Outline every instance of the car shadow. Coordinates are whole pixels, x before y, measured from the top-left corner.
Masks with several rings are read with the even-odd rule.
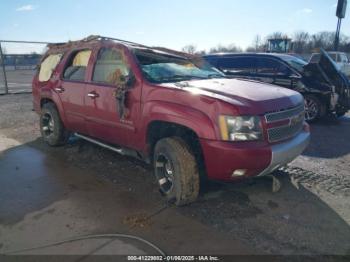
[[[303,155],[312,157],[329,158],[335,158],[344,156],[350,153],[350,116],[347,115],[343,117],[337,118],[333,116],[329,116],[317,122],[310,125],[311,129],[311,141],[309,147],[304,151]]]

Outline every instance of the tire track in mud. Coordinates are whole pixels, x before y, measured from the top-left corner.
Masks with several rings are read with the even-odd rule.
[[[350,177],[329,175],[325,174],[320,174],[297,167],[291,166],[287,166],[280,169],[275,172],[281,172],[285,173],[289,175],[293,184],[297,187],[300,185],[304,185],[318,188],[326,191],[334,195],[350,196]]]

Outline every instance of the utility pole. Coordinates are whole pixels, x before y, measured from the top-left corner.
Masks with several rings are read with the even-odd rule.
[[[339,45],[340,32],[342,20],[345,16],[347,5],[347,0],[338,0],[337,11],[336,10],[336,15],[338,18],[337,28],[335,36],[334,46],[334,50],[337,51],[338,51]]]

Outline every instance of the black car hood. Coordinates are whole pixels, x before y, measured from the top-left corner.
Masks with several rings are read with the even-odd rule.
[[[306,74],[310,73],[314,77],[318,78],[319,81],[322,80],[329,84],[333,86],[337,89],[350,88],[348,79],[337,67],[336,65],[327,53],[322,49],[320,51],[320,55],[318,59],[311,62],[304,67],[304,69]],[[340,91],[339,89],[335,91]],[[321,74],[317,76],[317,74]]]
[[[338,104],[342,107],[348,109],[350,108],[350,82],[346,75],[341,72],[333,61],[327,53],[322,49],[321,49],[319,58],[315,61],[311,62],[304,67],[304,75],[308,78],[318,82],[322,86],[329,86],[331,91],[339,95]]]

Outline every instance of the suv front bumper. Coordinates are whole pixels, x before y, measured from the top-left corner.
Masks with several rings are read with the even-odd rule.
[[[303,131],[293,139],[284,143],[278,144],[271,146],[272,155],[270,165],[263,171],[258,175],[261,176],[269,174],[275,170],[291,162],[305,150],[308,145],[310,141],[310,133]]]
[[[203,152],[208,179],[232,181],[241,178],[266,175],[294,160],[297,157],[305,150],[309,143],[310,139],[310,131],[304,130],[293,138],[287,141],[272,145],[265,142],[243,142],[239,143],[216,141],[202,139],[200,140]],[[245,170],[244,175],[240,177],[234,176],[233,173],[237,170]]]

